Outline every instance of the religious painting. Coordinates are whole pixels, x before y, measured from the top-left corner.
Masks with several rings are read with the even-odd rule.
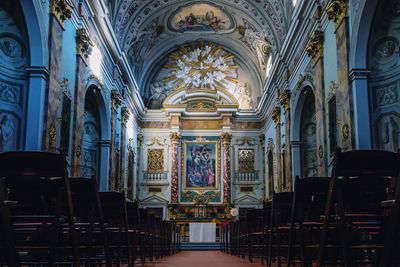
[[[182,7],[175,12],[170,20],[170,26],[174,31],[185,32],[216,32],[225,31],[233,28],[233,24],[232,20],[228,14],[221,9],[213,5],[205,3],[198,3]]]
[[[217,189],[218,185],[218,141],[185,141],[183,144],[183,179],[184,189]]]

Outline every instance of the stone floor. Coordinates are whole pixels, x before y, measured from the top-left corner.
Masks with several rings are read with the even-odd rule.
[[[254,263],[250,263],[246,258],[246,260],[236,257],[228,255],[219,251],[183,251],[179,253],[172,256],[163,258],[152,263],[147,263],[142,267],[248,267],[261,267],[261,261],[257,258]]]

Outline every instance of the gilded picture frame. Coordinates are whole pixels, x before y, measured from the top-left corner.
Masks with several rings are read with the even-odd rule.
[[[219,145],[219,141],[200,141],[197,140],[193,141],[184,141],[182,151],[182,175],[183,189],[184,191],[191,190],[218,190],[219,186],[219,162],[220,158]]]

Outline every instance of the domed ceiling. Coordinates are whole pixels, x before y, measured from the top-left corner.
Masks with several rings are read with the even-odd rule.
[[[118,41],[128,57],[129,63],[137,81],[145,104],[150,109],[156,109],[161,108],[163,99],[173,90],[184,88],[205,89],[215,89],[222,88],[231,92],[238,100],[240,109],[255,109],[262,92],[263,85],[268,75],[272,61],[284,40],[286,34],[288,22],[285,16],[285,7],[282,0],[230,0],[212,1],[200,0],[196,1],[178,0],[109,0],[110,15]]]

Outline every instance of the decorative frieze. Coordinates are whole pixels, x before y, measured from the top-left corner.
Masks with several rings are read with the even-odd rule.
[[[82,28],[78,28],[76,32],[77,53],[83,57],[85,59],[87,59],[91,53],[92,49],[91,47],[95,46],[94,45],[90,39],[86,29]]]
[[[280,118],[281,110],[279,106],[278,106],[274,108],[272,112],[272,119],[276,125],[280,124]]]
[[[115,111],[117,111],[119,106],[120,106],[122,102],[122,98],[118,90],[119,89],[113,89],[111,92],[111,101],[112,109]]]
[[[327,5],[326,12],[328,19],[334,21],[338,26],[348,15],[349,5],[348,0],[331,0],[331,2]]]
[[[286,89],[287,90],[283,90],[280,95],[279,99],[280,103],[284,108],[285,112],[286,111],[290,108],[290,99],[291,95],[290,90]]]
[[[322,57],[323,57],[324,39],[323,32],[319,31],[315,31],[306,48],[306,51],[308,55],[309,56],[315,61],[316,61]]]
[[[130,112],[128,108],[124,106],[123,108],[122,106],[121,113],[122,123],[126,126],[129,120],[130,114]]]
[[[72,14],[72,5],[66,0],[51,0],[50,5],[50,7],[51,13],[55,15],[55,16],[59,21],[62,25],[65,20],[70,18]]]

